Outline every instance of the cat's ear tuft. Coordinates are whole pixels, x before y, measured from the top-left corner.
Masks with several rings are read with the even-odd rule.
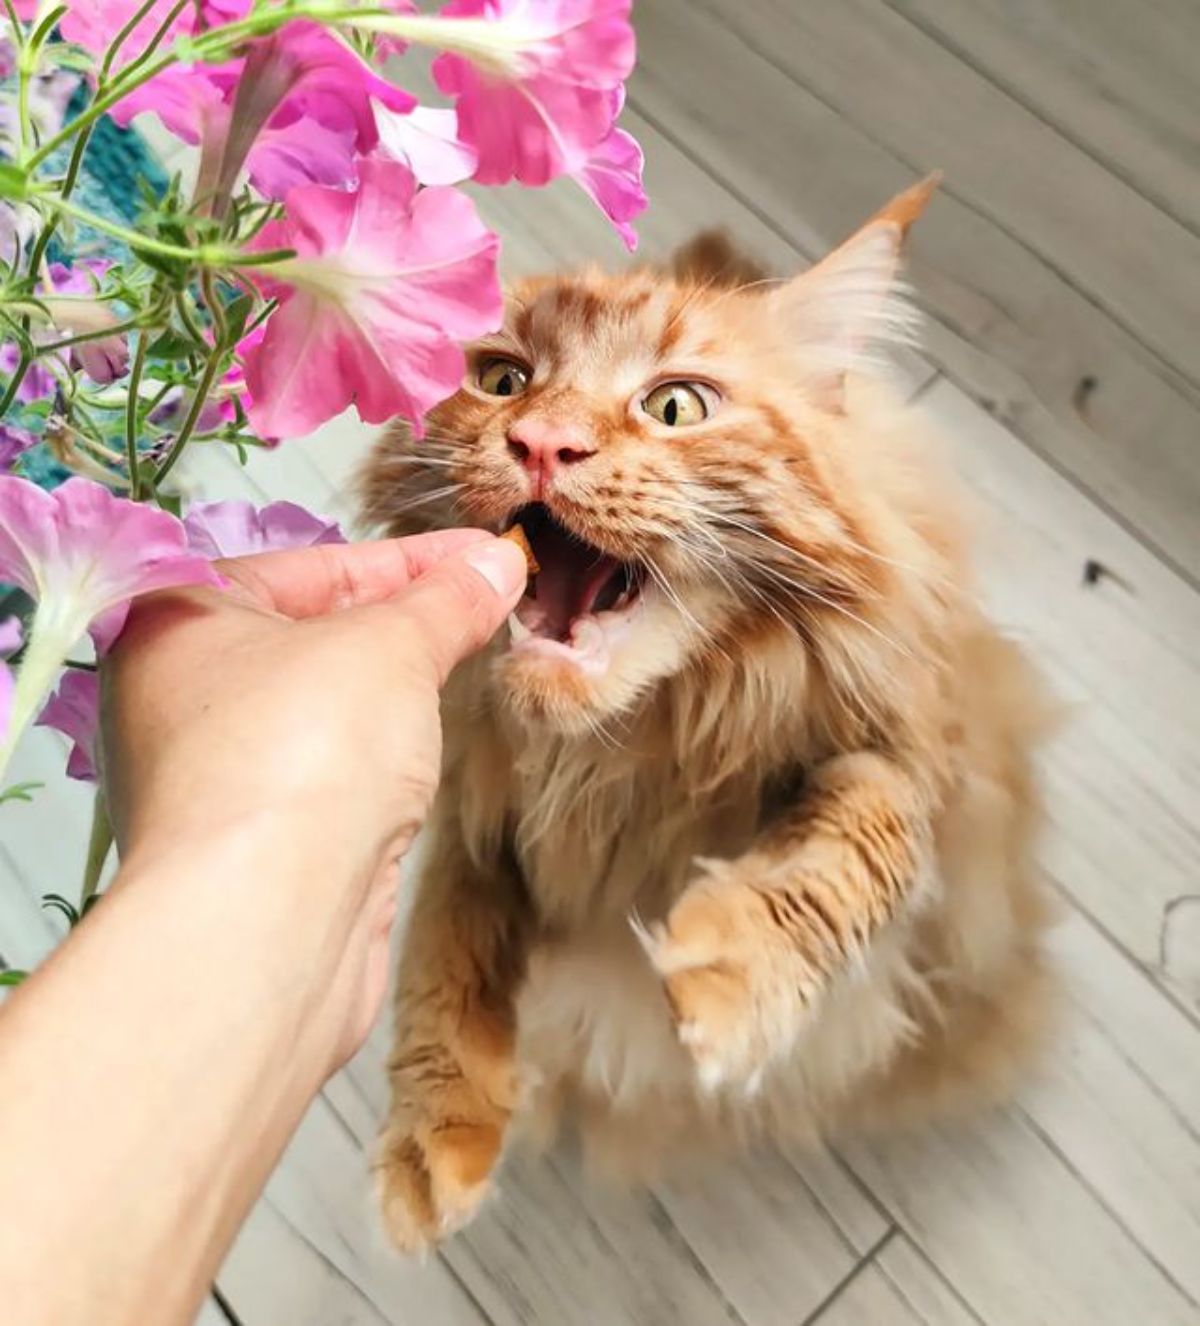
[[[845,376],[856,369],[869,368],[875,352],[889,345],[913,343],[918,316],[898,278],[904,240],[910,226],[921,215],[942,177],[935,173],[895,197],[857,232],[815,266],[774,292],[773,298],[800,365],[818,403],[837,412],[843,408]]]

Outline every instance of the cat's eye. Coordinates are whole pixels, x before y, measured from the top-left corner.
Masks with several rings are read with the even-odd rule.
[[[656,420],[670,427],[684,427],[701,422],[709,417],[710,405],[703,388],[698,384],[682,382],[669,382],[657,386],[645,399],[642,404],[643,411]]]
[[[503,397],[510,397],[522,394],[528,388],[530,376],[526,368],[512,360],[495,358],[485,361],[479,372],[478,381],[480,388],[488,394]]]

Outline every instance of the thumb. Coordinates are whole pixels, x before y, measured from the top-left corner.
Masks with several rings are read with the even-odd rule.
[[[367,609],[372,615],[387,614],[400,631],[404,644],[411,649],[414,644],[428,655],[440,687],[456,664],[483,646],[493,636],[520,599],[527,580],[527,566],[524,554],[514,543],[493,537],[470,544],[464,550],[441,560],[387,604]]]

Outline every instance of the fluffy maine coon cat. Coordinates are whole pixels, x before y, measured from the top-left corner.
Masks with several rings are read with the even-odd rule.
[[[894,284],[903,235],[932,189],[929,181],[900,196],[818,266],[786,283],[764,282],[720,240],[705,236],[678,255],[673,270],[546,277],[516,284],[503,331],[472,348],[462,390],[432,413],[423,442],[394,429],[374,453],[364,480],[367,519],[394,534],[452,524],[525,528],[541,569],[504,638],[456,674],[445,696],[446,766],[399,975],[390,1105],[377,1171],[386,1223],[401,1248],[423,1248],[472,1217],[514,1126],[570,1114],[594,1157],[644,1175],[676,1147],[765,1134],[811,1137],[900,1121],[1003,1093],[1040,1035],[1048,983],[1039,944],[1046,914],[1029,858],[1038,815],[1029,756],[1046,718],[1035,675],[979,609],[964,561],[961,503],[927,449],[927,424],[869,378],[870,349],[909,321]]]

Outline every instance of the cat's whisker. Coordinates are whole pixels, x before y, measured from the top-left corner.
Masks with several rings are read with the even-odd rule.
[[[388,512],[389,516],[399,516],[419,507],[461,492],[465,485],[456,482],[406,500],[390,508]]]

